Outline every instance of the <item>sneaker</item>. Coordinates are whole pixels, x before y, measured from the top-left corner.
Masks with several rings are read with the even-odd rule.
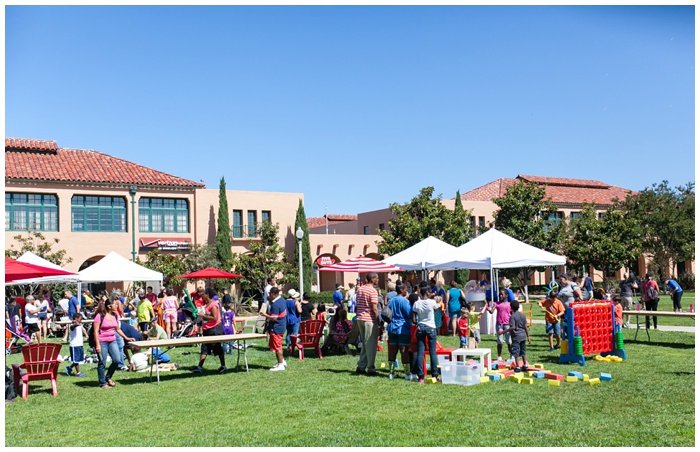
[[[549,351],[550,353],[555,351],[555,348],[550,348]]]
[[[522,369],[517,367],[515,367],[514,370],[514,372],[519,373],[523,372],[522,371]]]
[[[283,359],[282,365],[286,368],[287,367],[287,363],[286,360]]]
[[[78,372],[76,376],[79,377],[85,377],[86,375],[82,372]]]
[[[356,374],[364,374],[366,373],[365,370],[361,369],[362,368],[357,367],[355,371]]]
[[[202,373],[203,370],[202,367],[198,366],[194,368],[193,367],[192,372],[197,373]]]
[[[66,374],[67,376],[71,376],[72,371],[72,367],[71,366],[67,366],[65,369]]]
[[[227,371],[227,367],[226,366],[222,366],[218,369],[218,373],[223,373]]]
[[[497,361],[503,361],[502,357],[500,356],[498,356]]]
[[[281,364],[277,363],[274,367],[269,370],[272,371],[284,371],[285,369],[285,367]]]
[[[408,381],[416,381],[418,379],[417,375],[415,375],[410,373],[403,378]]]
[[[129,367],[125,365],[119,368],[120,371],[128,371],[129,369]]]
[[[624,328],[629,328],[629,324],[628,322],[624,322],[622,326]]]
[[[423,382],[424,384],[424,379],[420,378],[422,379],[418,379],[418,383],[422,384]]]
[[[395,375],[393,372],[389,374],[389,379],[391,380],[395,379]]]

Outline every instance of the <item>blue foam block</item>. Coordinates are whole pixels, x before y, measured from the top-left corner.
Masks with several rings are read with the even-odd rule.
[[[545,378],[545,372],[535,372],[534,375],[537,378]]]
[[[574,376],[578,378],[578,379],[582,379],[583,377],[581,372],[575,371],[570,371],[569,373],[568,371],[568,376]]]
[[[611,374],[601,372],[600,375],[600,380],[603,381],[611,381],[612,379],[612,378]]]
[[[500,380],[502,377],[502,375],[498,374],[491,374],[493,375],[489,375],[490,380]]]

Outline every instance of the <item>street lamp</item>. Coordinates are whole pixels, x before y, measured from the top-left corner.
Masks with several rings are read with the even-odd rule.
[[[135,262],[136,260],[135,234],[135,196],[137,192],[137,189],[135,185],[131,185],[129,192],[131,196],[131,217],[132,223],[131,227],[132,237],[132,261]]]
[[[298,227],[295,234],[298,241],[299,268],[299,275],[300,293],[302,297],[304,292],[303,287],[303,276],[302,245],[302,240],[304,236],[304,232],[301,227]]]

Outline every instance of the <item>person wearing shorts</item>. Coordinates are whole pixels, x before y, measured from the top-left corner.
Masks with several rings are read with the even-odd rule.
[[[558,298],[556,292],[552,291],[548,294],[548,299],[537,304],[545,311],[545,317],[546,333],[549,337],[550,352],[554,351],[560,347],[561,339],[561,332],[560,319],[565,314],[565,310],[564,306]],[[556,336],[556,344],[554,344],[554,339]]]
[[[283,357],[283,348],[282,344],[284,335],[286,331],[286,321],[287,309],[286,300],[280,296],[279,288],[275,287],[271,287],[269,292],[267,301],[269,306],[267,312],[260,311],[259,315],[268,319],[269,343],[270,350],[276,354],[277,360],[277,364],[269,371],[285,371],[287,364]]]
[[[221,315],[218,301],[210,299],[208,295],[204,294],[201,298],[205,304],[202,311],[198,311],[197,316],[203,320],[202,327],[204,337],[223,335],[223,328],[221,320]],[[218,370],[219,373],[224,373],[227,369],[225,365],[225,356],[222,345],[219,341],[215,343],[205,343],[201,345],[200,356],[200,360],[198,366],[191,371],[201,373],[203,369],[202,367],[208,355],[212,354],[219,356],[221,366]]]
[[[531,342],[527,326],[527,319],[523,313],[519,312],[520,304],[516,299],[508,303],[512,313],[509,320],[508,328],[498,330],[498,334],[502,335],[506,334],[510,337],[512,345],[511,352],[515,358],[516,366],[515,372],[524,372],[527,370],[526,347],[525,341]]]
[[[496,312],[496,331],[502,331],[508,328],[511,315],[511,307],[507,300],[508,293],[504,288],[499,291],[499,299],[492,307],[488,309],[490,313]],[[504,336],[502,333],[497,335],[497,342],[498,360],[502,360],[502,348],[504,343],[506,343],[509,351],[512,355],[511,347],[512,343],[510,336]]]
[[[172,337],[172,333],[177,329],[177,314],[178,306],[177,299],[174,295],[174,290],[169,287],[166,289],[165,296],[161,302],[163,310],[163,318],[164,328],[168,337],[168,338]]]

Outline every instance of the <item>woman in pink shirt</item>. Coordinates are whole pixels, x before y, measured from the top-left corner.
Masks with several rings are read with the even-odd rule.
[[[98,357],[98,376],[99,384],[101,389],[108,389],[116,385],[111,378],[118,367],[118,364],[121,360],[120,351],[116,339],[117,334],[122,337],[126,341],[134,341],[135,339],[127,336],[121,331],[117,304],[109,299],[103,302],[99,302],[97,307],[93,325],[93,332],[95,340]],[[105,374],[105,364],[108,353],[112,360],[106,375]]]

